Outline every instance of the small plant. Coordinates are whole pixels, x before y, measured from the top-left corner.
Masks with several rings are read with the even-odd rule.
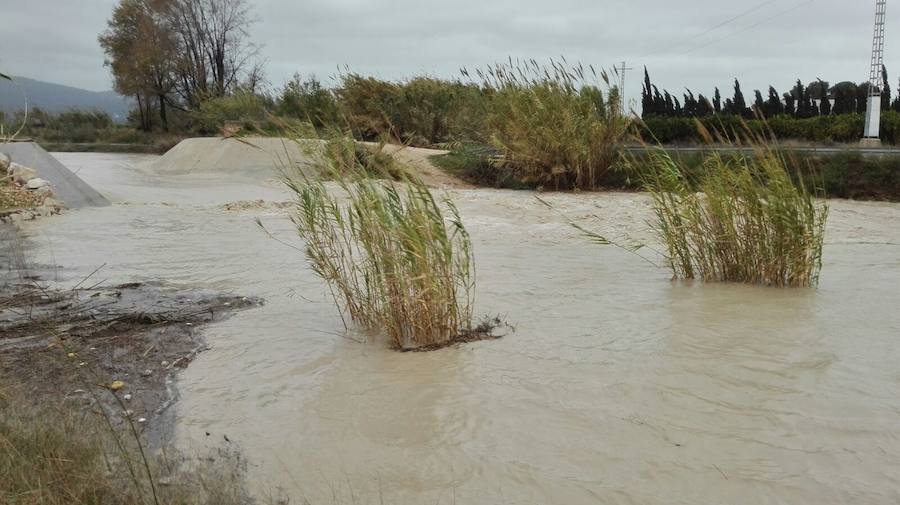
[[[726,155],[716,152],[708,154],[699,168],[691,171],[662,148],[653,149],[644,160],[647,165],[636,167],[651,198],[655,216],[650,224],[667,251],[667,260],[676,278],[709,281],[728,281],[777,286],[814,286],[818,283],[828,208],[805,184],[797,171],[778,148],[774,140],[747,132],[746,136],[753,153],[736,152]],[[712,136],[704,130],[707,139]],[[729,142],[720,136],[719,141]]]
[[[471,240],[456,208],[449,199],[437,200],[426,186],[416,177],[403,173],[403,184],[376,178],[385,175],[376,162],[378,155],[358,156],[354,152],[330,146],[319,159],[318,170],[335,181],[346,198],[331,193],[322,178],[288,178],[288,185],[297,195],[298,214],[294,220],[299,234],[307,243],[305,252],[315,272],[327,282],[340,312],[365,328],[385,331],[395,348],[406,350],[433,348],[477,338],[478,329],[473,329],[472,316],[475,276]]]

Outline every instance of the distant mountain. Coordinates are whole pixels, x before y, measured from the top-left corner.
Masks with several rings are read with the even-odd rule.
[[[56,113],[71,109],[94,110],[104,111],[117,121],[124,122],[131,107],[131,100],[113,91],[96,92],[68,86],[35,80],[22,77],[14,77],[19,86],[25,91],[30,108],[37,107],[49,112]],[[23,103],[22,94],[16,86],[7,80],[0,80],[0,110],[10,112],[21,110]]]

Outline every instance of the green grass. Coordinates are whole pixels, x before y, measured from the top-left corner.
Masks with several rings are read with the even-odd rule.
[[[794,177],[795,172],[773,141],[747,134],[755,153],[747,155],[711,153],[706,156],[699,170],[692,170],[677,161],[662,148],[651,150],[643,165],[635,167],[652,199],[654,214],[651,225],[666,250],[667,261],[676,278],[737,282],[775,286],[812,287],[818,283],[828,206],[816,198],[816,191]]]
[[[438,200],[420,180],[407,174],[401,183],[394,182],[374,161],[378,156],[347,156],[348,149],[329,149],[319,159],[317,169],[324,177],[292,177],[287,183],[297,196],[297,214],[295,221],[298,233],[306,242],[306,255],[314,271],[327,282],[341,314],[363,327],[384,332],[395,348],[406,350],[437,347],[469,338],[473,335],[472,316],[475,276],[471,241],[456,208],[448,198]],[[337,145],[355,144],[352,138],[346,138]],[[337,188],[329,188],[324,179],[333,180]]]

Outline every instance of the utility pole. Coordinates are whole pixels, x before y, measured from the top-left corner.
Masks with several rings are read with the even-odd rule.
[[[618,68],[617,66],[617,71],[619,75],[620,80],[619,84],[620,102],[621,100],[620,109],[620,113],[623,115],[627,115],[626,110],[626,98],[625,89],[626,75],[626,71],[634,69],[631,67],[627,67],[624,60]]]
[[[876,147],[880,145],[880,121],[882,86],[882,75],[884,47],[886,0],[876,0],[876,11],[873,40],[868,99],[866,113],[864,137],[861,142],[862,147]]]

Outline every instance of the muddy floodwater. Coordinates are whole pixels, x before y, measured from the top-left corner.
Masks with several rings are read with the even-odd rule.
[[[525,192],[465,190],[451,191],[473,236],[478,270],[477,313],[504,316],[517,330],[505,338],[420,354],[389,352],[383,342],[344,329],[324,286],[306,265],[302,254],[263,235],[253,220],[258,217],[273,234],[298,247],[302,245],[290,228],[289,210],[274,204],[290,198],[277,184],[223,176],[157,176],[135,168],[151,156],[63,154],[58,158],[115,203],[112,207],[83,210],[24,224],[35,261],[60,265],[59,282],[76,279],[107,263],[100,276],[112,283],[152,280],[264,298],[265,305],[206,327],[210,347],[180,376],[176,442],[190,451],[227,438],[247,454],[250,488],[260,496],[281,493],[296,503],[417,504],[757,504],[761,503],[878,504],[900,503],[900,205],[833,201],[821,282],[818,290],[672,283],[669,273],[617,248],[588,244],[557,214]],[[631,234],[643,238],[648,201],[637,194],[544,194],[560,212],[607,235]],[[264,203],[225,204],[263,199]]]

